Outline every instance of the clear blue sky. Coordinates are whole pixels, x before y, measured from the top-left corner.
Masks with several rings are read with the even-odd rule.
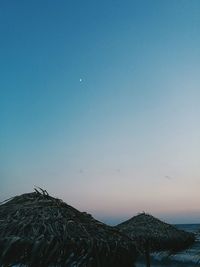
[[[91,0],[27,1],[3,0],[0,4],[0,186],[0,200],[19,194],[32,191],[34,185],[40,186],[77,208],[91,213],[97,218],[110,223],[118,222],[142,211],[148,212],[170,222],[200,222],[199,194],[200,182],[200,50],[200,0],[148,1]]]

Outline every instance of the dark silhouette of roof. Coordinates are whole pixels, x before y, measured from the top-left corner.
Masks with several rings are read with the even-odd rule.
[[[192,244],[195,240],[194,234],[178,229],[174,226],[166,223],[146,213],[142,213],[122,223],[117,226],[121,231],[125,233],[136,242],[136,244],[140,249],[144,250],[147,243],[151,251],[160,251],[165,250],[176,251],[184,249]]]
[[[62,200],[51,197],[45,190],[39,190],[35,189],[35,192],[17,196],[5,202],[0,205],[0,266],[6,266],[20,263],[30,267],[61,266],[100,267],[131,267],[136,257],[136,249],[132,241],[125,235],[115,228],[104,224],[94,219],[91,215],[79,211],[63,202]]]

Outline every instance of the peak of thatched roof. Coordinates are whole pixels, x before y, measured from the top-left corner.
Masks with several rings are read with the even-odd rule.
[[[144,213],[142,213],[122,223],[117,226],[122,231],[127,234],[130,238],[134,239],[140,247],[145,247],[147,241],[152,251],[161,250],[178,250],[183,249],[190,245],[194,242],[195,238],[193,234],[178,229],[174,226],[164,222],[156,218],[151,215]]]
[[[47,192],[43,190],[41,191],[37,190],[34,192],[21,195],[13,198],[0,205],[0,266],[10,265],[20,263],[30,266],[44,267],[47,266],[79,266],[92,267],[131,266],[136,256],[136,250],[132,241],[118,230],[112,227],[106,225],[96,220],[89,214],[81,212],[65,203],[61,200],[49,196]]]

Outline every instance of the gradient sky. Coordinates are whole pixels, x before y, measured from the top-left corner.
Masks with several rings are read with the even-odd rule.
[[[78,209],[92,213],[95,217],[109,223],[117,223],[144,210],[171,223],[189,223],[200,222],[200,54],[200,0],[163,1],[159,0],[125,0],[84,0],[61,0],[57,1],[49,0],[2,0],[0,4],[0,187],[0,201],[17,194],[32,191],[34,185],[42,187],[54,196],[61,198]]]

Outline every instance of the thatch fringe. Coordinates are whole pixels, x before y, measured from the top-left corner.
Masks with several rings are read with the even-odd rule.
[[[177,229],[175,226],[168,224],[156,218],[151,215],[144,213],[142,213],[122,223],[117,226],[121,231],[125,233],[136,242],[137,246],[142,250],[145,251],[145,247],[148,243],[151,251],[161,251],[168,250],[172,252],[172,253],[186,248],[193,244],[195,240],[195,235],[192,233]]]
[[[36,267],[58,266],[75,267],[131,267],[136,257],[136,249],[132,241],[119,231],[96,220],[90,215],[79,211],[68,205],[61,200],[52,197],[44,190],[35,188],[35,192],[17,196],[0,205],[0,265],[5,267],[17,264],[24,264],[25,266]]]

